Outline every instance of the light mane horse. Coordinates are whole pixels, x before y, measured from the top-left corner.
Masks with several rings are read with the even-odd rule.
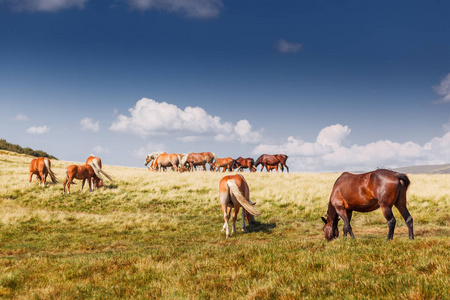
[[[156,160],[157,158],[160,154],[167,153],[163,151],[159,151],[157,152],[151,153],[146,156],[145,164],[143,165],[147,166],[153,159],[153,163],[151,164],[150,165],[149,170],[153,169],[154,171],[156,166]]]
[[[51,162],[48,158],[44,157],[38,157],[40,158],[35,158],[30,162],[29,171],[30,172],[29,177],[29,187],[31,184],[33,174],[34,176],[35,174],[38,179],[39,183],[39,187],[40,186],[42,182],[42,187],[45,187],[47,176],[48,175],[50,175],[50,177],[53,183],[57,183],[58,181],[55,175],[51,169]]]
[[[159,155],[158,155],[155,161],[156,166],[155,169],[159,171],[161,171],[162,167],[166,168],[167,167],[171,167],[173,171],[178,171],[179,159],[179,158],[178,154],[171,154],[163,153]]]
[[[63,195],[66,191],[66,184],[68,189],[68,194],[70,194],[70,186],[74,179],[83,180],[80,192],[82,191],[86,180],[88,180],[89,187],[89,191],[92,191],[91,186],[91,178],[96,187],[99,188],[103,186],[102,181],[97,176],[94,170],[91,166],[86,164],[81,166],[75,165],[71,165],[65,168],[65,172],[66,176],[65,180],[63,184]]]
[[[261,214],[256,208],[254,203],[250,201],[248,184],[243,176],[238,174],[223,177],[219,184],[219,200],[221,205],[225,223],[222,228],[222,231],[226,230],[226,236],[229,237],[230,233],[228,223],[231,213],[231,209],[234,209],[232,229],[232,233],[236,234],[236,221],[241,205],[243,209],[242,216],[243,221],[241,230],[246,231],[245,222],[246,218],[249,224],[254,220],[253,216],[257,216]]]
[[[108,174],[102,170],[102,163],[100,158],[92,155],[91,156],[90,155],[86,161],[86,164],[91,166],[97,177],[102,181],[102,186],[103,184],[103,178],[101,174],[103,174],[108,180],[113,181],[112,177]]]

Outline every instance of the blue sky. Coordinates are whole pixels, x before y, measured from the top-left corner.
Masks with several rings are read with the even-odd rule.
[[[92,153],[101,157],[105,164],[142,167],[146,153],[162,150],[178,153],[212,151],[220,157],[257,156],[264,153],[286,153],[292,170],[302,172],[357,170],[424,164],[450,163],[450,4],[445,1],[323,1],[126,0],[106,1],[83,0],[0,0],[0,137],[12,143],[46,151],[61,159],[82,162]]]

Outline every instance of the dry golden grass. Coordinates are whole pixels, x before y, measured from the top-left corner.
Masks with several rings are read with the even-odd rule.
[[[1,152],[0,161],[0,298],[70,298],[166,298],[175,299],[225,298],[260,299],[329,298],[368,298],[441,299],[447,296],[449,270],[450,198],[450,175],[410,175],[411,186],[408,192],[408,207],[414,219],[416,239],[409,242],[405,223],[394,208],[397,224],[393,242],[385,242],[388,229],[380,210],[368,214],[355,213],[352,222],[356,240],[340,238],[331,242],[324,241],[320,217],[325,213],[332,186],[339,174],[308,174],[244,173],[250,187],[252,201],[256,201],[263,213],[245,234],[239,231],[228,240],[221,230],[223,219],[218,200],[218,183],[224,174],[207,172],[185,173],[157,173],[137,168],[128,168],[105,165],[104,169],[116,179],[113,183],[106,182],[106,189],[79,192],[80,182],[73,186],[71,196],[61,194],[64,168],[74,162],[52,161],[52,168],[61,182],[38,188],[36,178],[28,188],[28,167],[31,157]]]

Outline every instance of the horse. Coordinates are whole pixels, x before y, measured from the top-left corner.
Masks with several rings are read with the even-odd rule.
[[[187,165],[189,171],[193,171],[193,168],[196,166],[200,166],[200,164],[203,168],[203,171],[206,171],[206,167],[207,159],[202,155],[203,154],[190,152],[191,153],[189,153],[183,157],[182,161],[182,165],[185,166]]]
[[[100,158],[92,155],[91,155],[87,158],[86,163],[86,164],[91,166],[93,169],[97,177],[102,181],[102,186],[103,184],[103,179],[101,174],[103,174],[108,180],[113,181],[112,177],[108,174],[102,170],[102,163]]]
[[[40,186],[42,182],[42,187],[45,187],[47,176],[50,175],[50,177],[53,183],[57,183],[58,181],[54,173],[51,169],[51,161],[46,157],[39,157],[37,158],[33,158],[29,166],[29,186],[31,185],[32,177],[35,174],[38,179],[39,183],[39,187]]]
[[[171,167],[174,171],[178,171],[179,159],[179,158],[178,154],[171,154],[163,153],[159,155],[158,155],[155,161],[156,166],[155,169],[161,171],[162,168]]]
[[[338,226],[339,216],[344,222],[343,232],[346,237],[348,232],[353,239],[354,235],[350,223],[353,211],[364,212],[369,212],[377,209],[381,207],[383,214],[388,223],[389,230],[387,240],[392,240],[394,232],[396,221],[392,212],[392,206],[396,206],[405,221],[409,231],[409,239],[414,239],[413,228],[413,220],[406,206],[406,194],[410,181],[406,174],[399,173],[389,170],[383,169],[379,169],[374,171],[362,174],[353,174],[345,172],[337,179],[333,187],[330,198],[328,207],[327,218],[322,217],[323,222],[325,222],[324,230],[325,238],[329,241],[339,236]]]
[[[289,172],[289,168],[286,164],[286,159],[287,161],[288,156],[284,154],[278,154],[272,155],[264,154],[259,157],[255,163],[255,169],[258,165],[262,164],[261,170],[260,171],[262,172],[265,166],[269,165],[273,166],[276,165],[281,164],[281,170],[284,171],[284,167],[286,167],[288,174]]]
[[[144,165],[146,166],[153,160],[154,160],[153,164],[150,165],[149,170],[151,169],[155,169],[156,165],[155,166],[156,160],[156,159],[160,154],[167,153],[163,151],[159,151],[147,155],[146,158]]]
[[[72,179],[76,179],[83,180],[81,185],[80,193],[83,189],[86,179],[88,180],[89,187],[89,191],[92,191],[91,186],[91,179],[93,179],[93,182],[96,187],[99,188],[103,186],[103,182],[96,174],[92,166],[87,164],[85,165],[71,165],[65,168],[65,172],[66,176],[65,180],[63,184],[63,194],[65,194],[66,188],[66,183],[68,190],[68,194],[70,194],[70,186],[74,180]]]
[[[210,152],[201,152],[203,153],[198,153],[205,157],[207,162],[210,166],[210,171],[213,171],[214,169],[214,162],[218,161],[217,160],[217,156],[214,153]]]
[[[242,171],[242,170],[247,168],[251,171],[249,172],[254,172],[256,171],[256,167],[254,166],[254,162],[253,158],[244,158],[240,157],[236,159],[235,160],[232,166],[233,169],[238,169],[238,171]]]
[[[222,170],[223,173],[226,170],[232,171],[232,166],[234,163],[234,159],[230,157],[226,157],[228,158],[219,158],[215,161],[214,166],[214,170],[219,171],[221,171],[220,168],[224,168]]]
[[[271,172],[272,170],[276,170],[277,174],[278,172],[279,166],[281,166],[281,164],[277,164],[279,165],[266,165],[266,168],[267,172]]]
[[[244,177],[239,174],[225,176],[221,179],[219,185],[219,200],[221,205],[225,223],[224,224],[221,231],[226,230],[226,237],[230,237],[228,222],[230,218],[232,207],[234,211],[232,227],[232,233],[236,234],[236,221],[241,205],[243,209],[242,216],[243,221],[241,230],[246,231],[246,227],[245,220],[250,224],[254,221],[254,216],[257,216],[261,214],[255,206],[256,203],[251,202],[249,196],[249,187]]]

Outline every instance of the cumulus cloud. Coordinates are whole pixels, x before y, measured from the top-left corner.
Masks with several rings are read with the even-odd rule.
[[[16,121],[29,121],[30,119],[27,115],[19,113],[19,115],[18,113],[14,119]]]
[[[433,87],[433,88],[435,92],[443,97],[439,102],[443,103],[446,102],[446,103],[450,102],[450,74],[448,74],[440,83],[439,85]]]
[[[238,140],[243,143],[255,143],[260,141],[262,137],[260,132],[252,130],[252,127],[247,120],[240,120],[235,126],[230,122],[223,122],[220,117],[208,114],[203,108],[197,107],[187,107],[183,110],[175,105],[146,98],[143,98],[136,103],[135,107],[129,109],[130,116],[118,115],[116,119],[110,127],[111,131],[136,134],[144,137],[151,135],[165,135],[169,133],[177,134],[181,137],[189,137],[196,136],[196,140],[199,136],[212,135],[217,141]],[[185,141],[192,141],[191,137]]]
[[[109,154],[111,153],[110,149],[102,147],[101,145],[99,145],[95,146],[92,150],[95,152],[93,153],[100,154]]]
[[[0,4],[5,3],[9,5],[12,10],[20,12],[22,11],[41,12],[54,12],[67,9],[73,8],[75,7],[80,9],[84,8],[85,3],[89,0],[4,0],[0,2]]]
[[[321,130],[315,142],[306,142],[301,139],[290,137],[285,142],[278,145],[270,144],[261,144],[254,148],[253,154],[258,155],[265,153],[286,153],[289,157],[288,165],[294,170],[299,171],[318,172],[316,171],[370,170],[380,167],[386,167],[393,168],[407,165],[438,164],[448,163],[450,160],[450,131],[441,137],[434,138],[423,146],[413,142],[400,143],[384,140],[373,142],[366,145],[357,145],[345,146],[345,141],[351,130],[346,126],[336,124],[325,128]]]
[[[83,131],[87,131],[98,132],[100,128],[99,126],[99,122],[97,121],[96,123],[93,119],[89,118],[83,118],[80,122],[81,128]]]
[[[29,127],[26,131],[31,134],[42,134],[46,133],[50,131],[50,127],[49,127],[45,125],[44,126],[40,126],[36,127],[36,126]]]
[[[276,44],[276,48],[279,52],[284,54],[291,53],[296,53],[300,51],[302,49],[303,45],[299,43],[293,42],[289,42],[284,39],[279,39]]]
[[[210,18],[214,18],[218,16],[223,8],[223,2],[220,0],[128,0],[129,5],[133,8],[142,11],[153,10],[165,11],[171,13],[178,13],[190,18],[201,18],[205,19]]]

